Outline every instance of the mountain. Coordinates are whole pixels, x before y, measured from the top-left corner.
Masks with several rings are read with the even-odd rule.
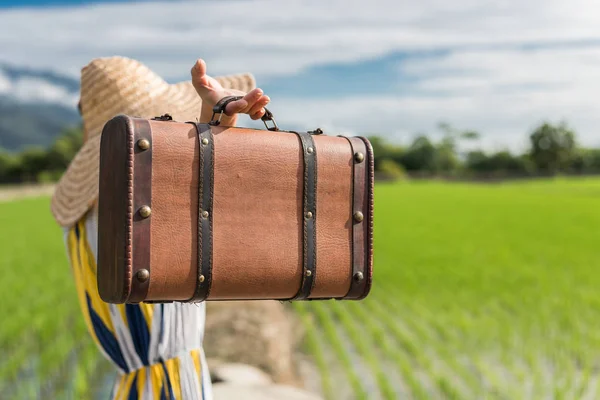
[[[24,68],[6,64],[0,64],[0,149],[11,151],[18,151],[31,146],[48,147],[65,128],[80,124],[81,120],[76,108],[79,91],[79,82],[75,79],[49,71]]]

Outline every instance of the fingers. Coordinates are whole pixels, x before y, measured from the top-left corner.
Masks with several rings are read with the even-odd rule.
[[[225,111],[227,115],[231,115],[235,113],[243,113],[250,114],[250,112],[253,108],[258,102],[264,102],[263,97],[265,97],[262,90],[258,88],[256,88],[246,94],[242,99],[232,102],[228,104]],[[264,104],[257,108],[264,107]]]
[[[252,119],[257,119],[261,117],[264,113],[264,107],[269,103],[270,99],[268,96],[264,95],[249,109],[248,113]]]
[[[265,113],[266,112],[264,108],[261,108],[259,111],[253,114],[250,114],[250,118],[253,120],[257,120],[261,118],[262,118]]]
[[[246,98],[242,98],[242,99],[231,102],[226,106],[225,110],[225,114],[230,116],[237,113],[242,113],[244,109],[248,108],[248,104],[247,100],[244,99]]]

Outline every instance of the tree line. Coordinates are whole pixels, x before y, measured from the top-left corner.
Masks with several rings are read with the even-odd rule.
[[[0,184],[37,183],[44,183],[57,181],[65,170],[83,143],[83,136],[81,127],[72,127],[63,131],[59,137],[48,148],[38,147],[31,147],[18,153],[13,153],[0,149]]]
[[[481,150],[459,151],[460,145],[469,142],[477,141],[480,137],[480,133],[469,130],[458,130],[446,123],[441,123],[438,127],[442,134],[440,139],[435,140],[424,134],[417,136],[408,147],[388,142],[380,135],[369,135],[375,154],[375,169],[379,177],[387,179],[398,179],[406,176],[427,177],[441,176],[454,178],[477,179],[504,178],[564,174],[600,174],[600,148],[585,148],[578,145],[575,132],[564,123],[557,124],[543,123],[529,134],[529,148],[521,154],[514,154],[509,151],[487,152]],[[48,148],[32,147],[18,153],[12,153],[0,150],[0,184],[32,183],[51,182],[58,179],[82,145],[82,127],[72,127],[65,130]]]
[[[429,177],[441,176],[454,178],[479,179],[517,178],[532,176],[551,176],[559,174],[600,174],[600,149],[582,147],[578,145],[575,132],[565,123],[553,124],[546,121],[529,134],[529,148],[521,154],[514,154],[507,150],[492,152],[487,152],[479,149],[462,152],[458,150],[462,143],[477,141],[480,137],[480,133],[469,130],[458,130],[445,123],[441,123],[438,127],[442,134],[440,139],[436,141],[425,135],[418,135],[409,146],[401,146],[390,143],[380,136],[374,135],[369,136],[375,155],[375,169],[379,176],[394,179],[406,176]]]

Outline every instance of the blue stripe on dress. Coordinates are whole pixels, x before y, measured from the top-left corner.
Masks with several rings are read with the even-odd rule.
[[[104,324],[91,305],[91,300],[88,294],[86,292],[86,297],[89,314],[95,332],[99,342],[107,354],[123,371],[128,372],[129,371],[118,343],[116,339]]]
[[[75,224],[74,227],[75,235],[77,239],[80,239],[80,235],[79,224]]]
[[[148,355],[148,351],[150,340],[150,335],[146,320],[145,319],[139,306],[131,304],[126,304],[125,306],[129,329],[133,340],[135,349],[142,362],[145,366],[149,365]]]
[[[138,397],[137,382],[138,374],[136,373],[131,385],[129,394],[128,399],[129,400],[139,400]]]

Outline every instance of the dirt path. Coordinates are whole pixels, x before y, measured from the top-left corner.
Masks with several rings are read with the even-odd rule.
[[[48,196],[52,194],[54,189],[54,184],[37,184],[33,185],[0,185],[0,202],[9,201],[24,198],[43,196]]]

